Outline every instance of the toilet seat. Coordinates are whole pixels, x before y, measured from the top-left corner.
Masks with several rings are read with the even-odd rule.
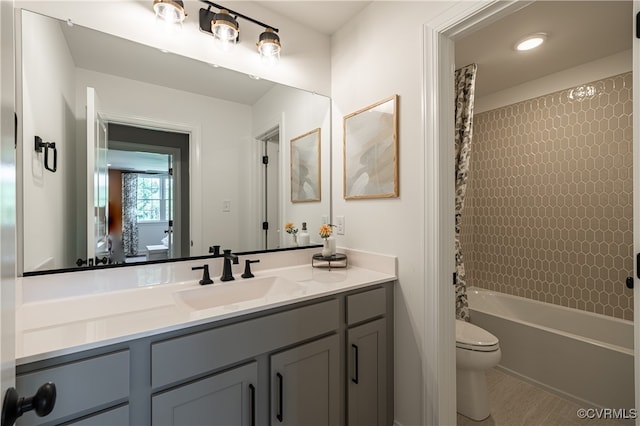
[[[489,332],[471,323],[461,320],[456,320],[456,347],[463,349],[484,352],[491,352],[499,350],[499,342],[498,338]]]

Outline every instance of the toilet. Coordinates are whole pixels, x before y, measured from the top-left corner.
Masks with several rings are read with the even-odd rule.
[[[456,366],[457,388],[457,412],[473,420],[480,421],[486,419],[490,414],[485,371],[497,365],[502,357],[498,338],[484,329],[463,320],[456,320]]]

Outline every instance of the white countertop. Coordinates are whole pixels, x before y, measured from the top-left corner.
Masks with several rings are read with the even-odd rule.
[[[16,309],[16,361],[18,365],[90,349],[214,321],[235,317],[372,285],[395,280],[395,258],[391,258],[392,270],[377,267],[372,269],[351,264],[345,269],[326,269],[312,268],[310,264],[254,271],[255,278],[244,280],[236,273],[236,280],[223,283],[213,275],[215,283],[207,286],[198,285],[198,279],[111,291],[89,293],[31,301],[19,300]],[[249,294],[263,283],[267,283],[268,277],[279,277],[278,285],[266,286],[250,300],[232,300],[219,306],[209,307],[204,299],[209,297],[219,303],[224,293]],[[183,296],[189,294],[199,301],[197,307],[190,305]],[[353,253],[356,259],[365,259],[360,253]],[[366,264],[370,262],[357,261],[352,263]]]

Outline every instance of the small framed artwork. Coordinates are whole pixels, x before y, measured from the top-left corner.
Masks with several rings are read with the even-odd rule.
[[[397,114],[398,94],[344,116],[344,172],[343,190],[345,199],[388,198],[398,197],[399,193],[398,174],[398,119]]]
[[[321,201],[321,159],[320,155],[321,137],[321,129],[317,128],[291,140],[290,160],[291,162],[291,200],[293,203]]]

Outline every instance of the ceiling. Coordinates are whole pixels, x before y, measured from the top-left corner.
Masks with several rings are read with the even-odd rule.
[[[478,63],[478,71],[476,79],[476,96],[480,97],[492,93],[623,51],[631,49],[632,41],[633,6],[631,1],[538,1],[455,42],[455,55],[456,66],[460,67],[472,63]],[[540,48],[526,52],[517,52],[513,46],[518,40],[526,36],[538,32],[547,33],[547,40]]]
[[[116,169],[121,170],[142,172],[151,173],[167,173],[169,168],[169,155],[148,152],[126,151],[122,151],[115,149],[109,148],[107,152],[107,161],[110,169]]]
[[[201,61],[170,53],[164,53],[157,49],[122,38],[77,25],[70,26],[60,20],[60,25],[68,44],[76,66],[82,68],[157,85],[248,105],[252,105],[276,84],[266,80],[253,80],[246,74],[211,65]]]
[[[325,35],[331,35],[347,23],[353,17],[368,5],[372,1],[329,1],[303,0],[301,1],[256,1],[263,7],[299,23],[306,27],[311,28]]]
[[[482,96],[632,48],[632,1],[541,1],[534,3],[461,39],[456,41],[456,66],[462,66],[475,62],[479,68],[476,83],[476,96]],[[77,66],[201,94],[251,105],[272,87],[273,83],[262,80],[251,80],[244,74],[213,67],[205,63],[170,54],[122,39],[77,26],[71,28],[61,24],[71,47]],[[326,35],[331,35],[364,9],[372,1],[335,1],[302,0],[298,1],[257,1],[260,5]],[[518,52],[513,49],[514,43],[524,36],[536,32],[548,33],[547,41],[541,48],[528,52]],[[137,63],[138,67],[122,67],[128,63]],[[175,79],[180,75],[189,75],[189,79]],[[112,57],[120,57],[122,61],[112,61]],[[162,73],[152,71],[162,69]]]

